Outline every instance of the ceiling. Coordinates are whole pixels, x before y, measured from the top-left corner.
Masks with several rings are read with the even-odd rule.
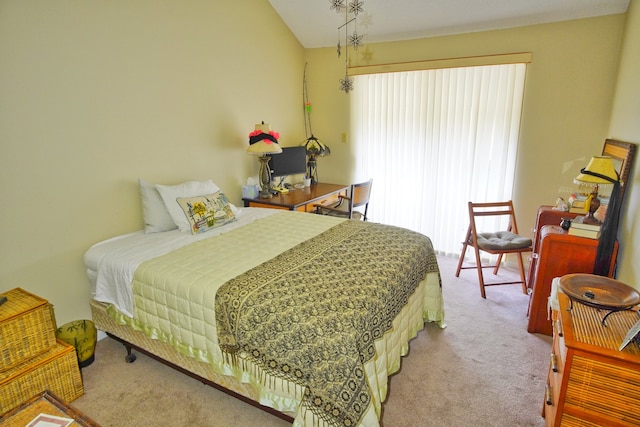
[[[363,43],[385,42],[499,29],[622,13],[627,11],[630,0],[363,0],[363,12],[358,15],[357,26],[358,35],[363,35]],[[344,11],[337,13],[335,9],[331,9],[332,0],[268,0],[305,48],[331,47],[337,45],[339,33],[337,28],[345,23]],[[345,42],[344,27],[340,32],[343,46]],[[352,23],[347,27],[349,35],[353,33]],[[344,0],[346,5],[354,0]]]

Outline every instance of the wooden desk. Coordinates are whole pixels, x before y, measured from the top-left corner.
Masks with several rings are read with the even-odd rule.
[[[288,193],[280,193],[275,195],[270,198],[243,198],[245,207],[259,207],[307,212],[313,212],[315,204],[329,204],[337,201],[340,194],[346,195],[349,185],[335,184],[319,183],[301,189],[291,188]]]

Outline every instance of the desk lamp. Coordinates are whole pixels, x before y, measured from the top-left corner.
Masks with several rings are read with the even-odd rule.
[[[328,146],[320,141],[312,134],[303,144],[309,157],[307,164],[308,169],[307,178],[311,179],[311,184],[318,184],[317,163],[316,157],[322,157],[326,156],[330,154],[330,150]]]
[[[611,158],[606,156],[594,156],[585,168],[581,169],[580,174],[574,179],[574,183],[591,187],[593,189],[587,199],[588,203],[588,214],[584,217],[582,222],[586,224],[592,224],[599,225],[600,221],[593,216],[601,204],[598,198],[599,185],[612,184],[618,180],[618,175],[613,165]]]
[[[260,198],[267,198],[271,197],[271,173],[268,164],[270,158],[269,154],[277,154],[283,152],[278,143],[279,134],[271,130],[271,126],[263,122],[255,125],[255,130],[249,134],[249,146],[247,150],[249,154],[258,156],[260,162],[259,179],[260,190],[259,195]]]
[[[613,185],[613,187],[604,220],[601,227],[601,231],[596,256],[593,273],[598,275],[607,276],[609,272],[610,263],[617,237],[617,231],[621,204],[620,183],[619,175],[614,167],[611,157],[605,156],[594,156],[586,167],[581,170],[579,175],[573,181],[579,184],[584,184],[593,186],[593,191],[591,195],[591,202],[589,208],[589,213],[582,222],[596,224],[601,224],[593,215],[601,203],[597,198],[599,186],[604,184]]]

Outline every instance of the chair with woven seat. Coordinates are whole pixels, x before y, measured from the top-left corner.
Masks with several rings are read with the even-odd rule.
[[[514,284],[521,284],[523,293],[527,294],[528,292],[522,255],[523,253],[532,251],[532,240],[519,235],[512,200],[504,202],[478,203],[468,202],[469,226],[463,245],[456,272],[458,278],[462,269],[477,269],[480,288],[482,298],[486,298],[485,287],[488,286]],[[517,281],[510,280],[486,283],[484,279],[483,268],[493,268],[493,274],[497,276],[503,256],[508,254],[515,254],[518,262],[520,276],[521,280]],[[477,226],[478,217],[490,217],[507,216],[509,220],[507,229],[494,232],[479,232]],[[463,266],[467,247],[474,247],[475,257],[475,266]],[[480,251],[493,255],[498,255],[495,265],[482,265]]]
[[[331,206],[318,204],[314,205],[316,214],[344,217],[351,219],[355,219],[367,221],[367,213],[372,184],[372,178],[368,181],[350,185],[349,196],[340,195],[337,203]]]

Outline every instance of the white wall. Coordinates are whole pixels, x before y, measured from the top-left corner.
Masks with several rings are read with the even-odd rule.
[[[566,198],[576,188],[572,180],[593,155],[600,154],[605,139],[613,136],[609,126],[623,38],[628,42],[630,29],[625,32],[626,13],[608,16],[501,30],[367,45],[352,56],[354,65],[367,65],[524,52],[532,52],[532,60],[527,69],[515,184],[513,197],[516,208],[520,233],[528,233],[534,226],[539,205],[553,205],[559,195]],[[332,155],[318,160],[321,178],[341,182],[350,182],[352,178],[350,165],[354,156],[351,144],[341,142],[341,133],[349,130],[349,96],[339,90],[338,81],[344,77],[344,60],[337,59],[334,48],[308,50],[310,96],[317,118],[314,123],[315,134],[331,146]],[[626,247],[638,241],[638,229],[633,236],[628,228],[621,236],[622,253],[620,276],[630,277],[624,272],[638,255],[627,257]],[[629,118],[627,126],[638,125],[638,111],[621,107]],[[630,129],[619,138],[634,143],[640,137]],[[637,65],[626,73],[637,89]],[[630,91],[625,104],[639,101],[638,90]],[[635,272],[630,278],[631,283],[640,283]],[[624,215],[633,217],[631,208]],[[459,228],[465,229],[467,224],[458,224]],[[636,40],[634,55],[639,51]],[[398,181],[398,186],[407,184]]]
[[[334,49],[304,50],[265,0],[219,1],[198,0],[164,1],[4,0],[0,2],[0,280],[0,291],[19,286],[48,299],[55,305],[58,324],[89,316],[89,293],[82,260],[83,252],[94,242],[143,227],[136,182],[138,177],[169,184],[185,180],[212,178],[239,204],[240,188],[246,177],[257,173],[258,163],[245,153],[247,136],[257,121],[265,120],[281,133],[282,145],[295,145],[304,139],[301,84],[305,60],[309,62],[309,94],[313,107],[314,133],[331,145],[332,156],[318,160],[322,181],[349,182],[352,157],[349,142],[341,143],[341,133],[349,130],[348,96],[338,89],[338,80],[344,76],[343,62],[336,58]],[[506,30],[374,45],[371,63],[378,63],[523,51],[533,52],[533,61],[528,72],[516,190],[520,228],[524,231],[534,224],[536,206],[551,203],[570,183],[579,162],[599,151],[606,136],[638,143],[639,84],[635,72],[639,67],[638,7],[632,3],[625,32],[625,14]],[[621,238],[621,280],[638,285],[640,275],[632,242],[640,241],[640,230],[632,214],[640,205],[639,177],[635,172]],[[618,75],[619,52],[624,35],[624,51]]]
[[[618,69],[619,54],[624,30],[625,15],[611,15],[602,17],[500,30],[388,43],[371,44],[354,56],[353,65],[366,65],[523,52],[532,52],[532,60],[527,70],[514,195],[520,231],[533,228],[538,205],[553,204],[558,196],[567,196],[573,187],[573,178],[593,154],[599,153],[608,134],[609,119]],[[349,96],[338,90],[338,80],[344,76],[344,62],[337,58],[334,49],[308,49],[310,96],[317,115],[324,114],[314,125],[316,136],[323,137],[332,149],[332,156],[318,160],[320,170],[336,179],[349,181],[352,177],[344,159],[353,157],[351,146],[340,142],[340,133],[349,130]]]
[[[609,134],[612,138],[637,144],[633,170],[631,172],[625,197],[625,205],[621,219],[621,224],[619,232],[620,248],[618,279],[623,282],[640,289],[640,231],[639,211],[640,207],[640,154],[640,88],[640,6],[637,1],[631,1],[628,11],[621,57],[620,65],[610,123]]]
[[[168,1],[4,0],[0,2],[0,226],[0,291],[20,286],[49,300],[55,307],[58,324],[89,316],[89,292],[82,259],[85,249],[101,239],[143,228],[136,179],[171,184],[190,179],[214,179],[234,202],[240,204],[241,186],[247,176],[257,174],[258,162],[245,152],[253,125],[264,119],[280,132],[283,145],[295,144],[304,139],[301,90],[305,52],[266,0],[220,1],[198,0]]]

